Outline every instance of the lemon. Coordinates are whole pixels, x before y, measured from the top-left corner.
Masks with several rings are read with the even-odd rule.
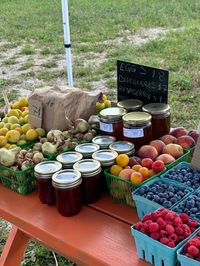
[[[15,116],[11,116],[9,117],[8,118],[8,123],[15,124],[17,123],[18,125],[19,121],[18,118]]]
[[[6,134],[9,130],[8,128],[1,128],[0,131],[0,136],[5,136]]]
[[[28,123],[28,116],[27,114],[24,118],[24,122],[27,123]]]
[[[103,101],[105,102],[107,100],[107,96],[105,95],[103,95]]]
[[[0,136],[0,148],[6,145],[7,144],[7,140],[5,136]]]
[[[18,131],[14,130],[11,130],[6,133],[6,138],[8,142],[12,144],[17,143],[20,138],[20,133]]]
[[[98,102],[97,101],[96,106],[97,111],[99,111],[105,108],[105,106],[104,102],[102,103]]]
[[[12,109],[8,111],[7,116],[8,117],[14,116],[18,118],[19,118],[19,113],[17,109]]]
[[[30,111],[26,110],[22,112],[21,116],[24,117],[28,115],[30,113],[28,112]]]
[[[28,106],[28,99],[25,97],[22,97],[18,100],[19,104],[20,107],[24,107]]]
[[[17,101],[13,103],[12,102],[11,107],[13,109],[19,109],[20,107],[19,102]]]
[[[4,127],[5,123],[4,122],[0,122],[0,129]]]
[[[105,107],[107,108],[111,107],[111,101],[110,100],[106,100],[105,102],[104,100]]]
[[[38,134],[36,130],[34,129],[29,129],[26,133],[26,140],[32,141],[38,138]]]
[[[10,128],[11,130],[14,129],[22,127],[20,125],[20,124],[14,123],[16,124],[12,124]]]
[[[28,124],[23,125],[21,128],[23,133],[25,133],[30,129],[32,129],[32,126],[31,125],[27,123]]]

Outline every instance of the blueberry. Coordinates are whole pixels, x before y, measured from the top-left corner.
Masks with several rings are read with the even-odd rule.
[[[176,201],[176,198],[172,197],[170,200],[172,204],[176,203],[177,199]]]
[[[159,196],[158,195],[154,195],[153,198],[154,201],[159,202],[160,200]]]
[[[164,192],[166,193],[163,193],[163,197],[166,199],[168,199],[169,195],[168,197],[168,193]]]
[[[200,212],[197,212],[195,216],[196,216],[197,219],[200,219]]]
[[[153,195],[153,193],[149,191],[147,194],[148,195],[154,196]]]
[[[192,208],[189,210],[193,213],[197,213],[198,211],[198,209],[196,208]]]
[[[178,207],[174,207],[173,210],[174,212],[178,212],[179,210],[179,208]]]
[[[147,194],[146,198],[150,200],[152,199],[152,196],[148,194]]]
[[[184,195],[185,194],[181,191],[179,191],[178,190],[177,195],[183,197]]]
[[[174,187],[170,185],[168,188],[168,191],[174,193],[175,191]]]
[[[153,187],[149,189],[150,192],[155,193],[157,192],[157,189],[154,187]]]
[[[158,193],[158,195],[161,199],[163,197],[163,193]]]
[[[165,200],[165,198],[160,198],[160,200],[159,200],[162,205]]]
[[[196,217],[196,215],[192,214],[190,215],[190,219],[195,219]]]
[[[169,201],[165,200],[163,203],[163,206],[166,208],[170,208],[172,205],[173,204]]]
[[[168,195],[171,199],[174,195],[174,193],[170,192],[168,192]]]

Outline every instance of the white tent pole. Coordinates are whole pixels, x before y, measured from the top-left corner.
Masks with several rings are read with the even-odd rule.
[[[64,39],[64,43],[66,55],[67,72],[68,78],[68,85],[72,87],[73,87],[73,78],[72,71],[71,54],[71,47],[70,38],[69,21],[68,4],[68,0],[62,0],[62,13],[63,21]]]

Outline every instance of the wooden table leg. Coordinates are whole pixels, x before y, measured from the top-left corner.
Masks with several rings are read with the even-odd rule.
[[[12,227],[7,240],[0,258],[0,265],[3,266],[16,266],[20,265],[21,262],[26,248],[29,240],[31,239],[17,227],[13,225],[12,226]]]

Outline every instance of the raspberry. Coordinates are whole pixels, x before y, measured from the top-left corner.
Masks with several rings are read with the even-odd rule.
[[[188,224],[190,227],[195,227],[195,229],[198,225],[198,222],[195,220],[190,220],[189,219]]]
[[[153,232],[155,233],[151,233],[150,236],[152,238],[156,240],[159,240],[160,236],[161,235],[157,232]]]
[[[135,226],[136,230],[140,231],[143,226],[143,223],[141,222],[137,222]]]
[[[178,237],[179,241],[180,242],[186,238],[182,235],[181,235]]]
[[[174,224],[172,220],[166,220],[166,222],[165,220],[166,224],[172,225],[173,227]]]
[[[168,212],[165,216],[165,220],[173,220],[174,217],[172,212]]]
[[[157,223],[159,227],[159,229],[164,229],[166,226],[166,224],[162,217],[159,217],[156,222],[157,222]]]
[[[191,232],[193,232],[197,229],[194,227],[189,228],[191,229]]]
[[[153,222],[151,220],[147,220],[143,223],[143,227],[148,230],[149,230],[149,225]]]
[[[181,213],[179,217],[181,218],[182,222],[184,222],[188,223],[189,219],[189,216],[185,213]]]
[[[194,256],[197,256],[199,254],[199,250],[196,246],[192,245],[188,247],[188,253]]]
[[[160,236],[162,237],[166,237],[167,236],[167,232],[164,230],[160,230]]]
[[[192,258],[193,260],[194,256],[192,254],[186,253],[185,256],[189,257],[187,258]]]
[[[151,213],[150,213],[152,221],[156,222],[154,221],[156,221],[158,217],[158,213],[157,212],[153,212]]]
[[[168,238],[165,237],[161,237],[160,240],[161,243],[166,245],[169,241]]]
[[[178,217],[174,219],[173,222],[175,226],[179,226],[182,225],[182,221],[180,217]]]
[[[197,237],[195,237],[188,242],[190,243],[188,244],[193,245],[197,247],[200,247],[200,239]]]
[[[184,231],[181,227],[175,227],[175,233],[178,235],[183,235]]]
[[[166,230],[168,234],[171,234],[175,232],[175,231],[173,227],[173,226],[168,224],[167,226],[166,224]]]
[[[149,226],[149,231],[153,233],[154,232],[158,231],[159,227],[157,223],[152,222]]]
[[[189,246],[190,246],[190,242],[189,241],[187,242],[186,243],[183,248],[184,252],[186,253]]]
[[[169,242],[170,241],[176,242],[178,240],[178,236],[174,233],[170,234],[168,238],[169,238]]]
[[[142,227],[140,231],[141,232],[147,235],[148,235],[148,230],[146,228]]]
[[[191,230],[189,229],[190,230],[187,229],[185,230],[184,231],[183,236],[185,237],[189,237],[187,236],[191,235]]]
[[[167,246],[171,247],[169,248],[174,248],[175,246],[175,242],[171,241],[170,240],[167,244]]]
[[[143,217],[142,221],[144,222],[148,220],[151,220],[151,218],[150,214],[145,214]]]
[[[169,211],[169,210],[161,208],[163,209],[161,212],[161,217],[164,219],[166,215]]]

